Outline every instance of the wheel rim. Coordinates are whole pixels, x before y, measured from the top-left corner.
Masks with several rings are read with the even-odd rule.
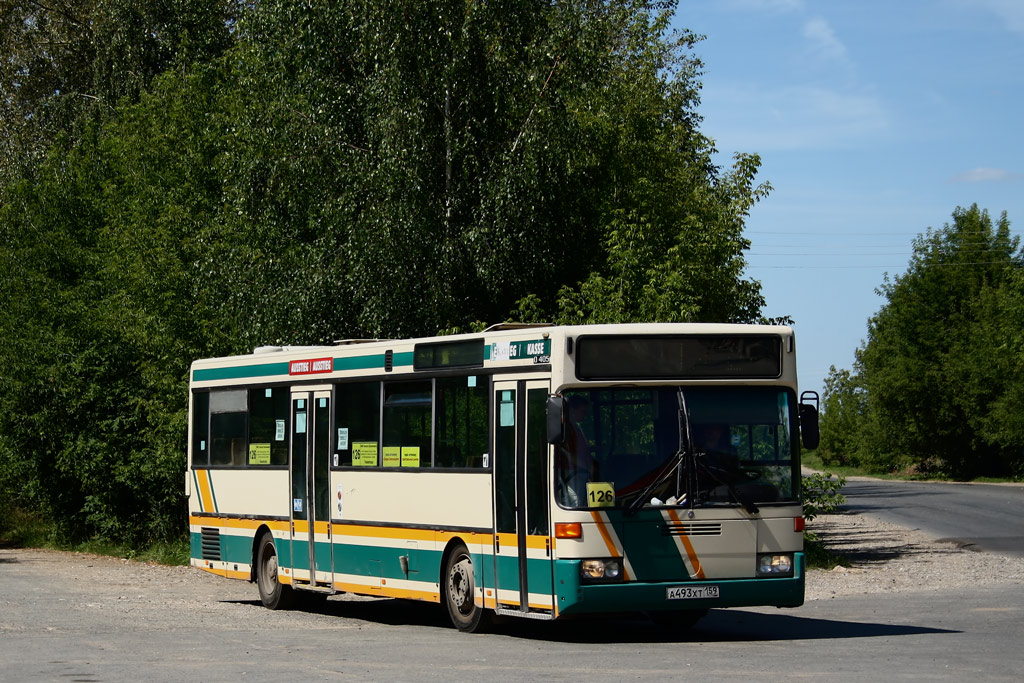
[[[271,589],[277,581],[278,567],[278,563],[276,553],[273,548],[272,544],[268,544],[265,548],[264,552],[263,569],[262,575],[264,580],[264,584],[267,589]]]
[[[453,564],[449,579],[449,594],[452,604],[461,615],[469,615],[474,607],[473,592],[473,572],[471,560],[466,556],[462,556]]]

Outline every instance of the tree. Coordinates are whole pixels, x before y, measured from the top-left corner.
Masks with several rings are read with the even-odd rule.
[[[186,87],[145,100],[150,78],[171,65],[217,52],[227,34],[222,3],[57,2],[53,3],[9,3],[3,7],[3,39],[11,57],[3,62],[3,127],[16,132],[0,176],[0,331],[5,343],[0,359],[5,369],[0,386],[0,494],[5,502],[44,514],[64,541],[94,535],[133,544],[180,534],[186,365],[197,352],[194,315],[206,313],[187,285],[192,261],[174,262],[195,236],[187,232],[202,220],[203,180],[210,159],[191,152],[185,129],[204,126],[203,112],[180,113],[198,97]]]
[[[833,365],[824,381],[824,390],[822,398],[821,437],[818,454],[826,465],[844,465],[859,464],[858,459],[857,447],[859,440],[859,431],[866,416],[866,394],[860,384],[859,377],[848,370],[839,370]]]
[[[690,52],[698,36],[668,33],[669,12],[656,2],[537,3],[391,3],[349,3],[328,12],[264,2],[240,26],[241,43],[235,64],[237,115],[226,166],[232,225],[258,225],[245,275],[261,285],[235,291],[260,298],[236,302],[251,321],[255,344],[276,337],[320,341],[338,337],[426,334],[508,316],[567,321],[628,320],[757,320],[763,303],[758,282],[743,280],[743,221],[750,206],[768,190],[752,183],[760,161],[753,155],[738,155],[735,170],[725,174],[711,162],[712,143],[696,130],[700,63]],[[281,51],[279,45],[304,45],[306,49]]]
[[[950,371],[957,387],[957,399],[964,408],[977,445],[973,471],[995,475],[1024,477],[1024,417],[1019,409],[1024,395],[1024,277],[1024,270],[1014,264],[997,285],[983,288],[975,305],[975,320],[964,337],[956,340]]]
[[[63,133],[67,138],[62,145],[77,138],[86,122],[111,114],[122,99],[134,101],[148,86],[152,79],[172,66],[208,60],[222,53],[231,43],[230,26],[235,19],[235,0],[177,0],[173,2],[146,2],[139,0],[51,0],[44,2],[13,0],[0,4],[0,100],[0,120],[5,134],[0,137],[0,183],[5,183],[37,167]]]
[[[872,452],[878,463],[894,467],[909,464],[918,471],[940,473],[956,477],[969,477],[989,468],[993,461],[985,455],[992,445],[986,443],[981,427],[1006,383],[981,381],[992,374],[987,369],[992,347],[978,346],[978,326],[991,328],[991,314],[984,314],[984,303],[995,289],[1004,291],[1021,267],[1018,238],[1011,236],[1005,213],[995,224],[986,212],[975,206],[954,211],[952,224],[918,237],[907,272],[885,282],[879,291],[888,301],[869,322],[868,339],[857,354],[860,378],[868,397],[862,447]]]
[[[712,143],[697,130],[700,63],[690,52],[698,36],[667,32],[672,3],[632,0],[559,2],[378,2],[142,3],[130,0],[16,4],[5,25],[7,45],[30,38],[4,67],[6,122],[32,127],[51,106],[70,109],[33,133],[0,179],[0,300],[12,302],[0,322],[7,343],[0,356],[0,492],[62,524],[66,536],[98,535],[141,544],[181,529],[188,362],[197,357],[243,352],[266,343],[320,344],[344,337],[413,336],[503,319],[521,302],[537,316],[567,320],[753,320],[761,310],[759,284],[742,278],[745,212],[768,188],[754,185],[758,159],[742,154],[727,173],[711,163]],[[87,24],[81,46],[51,54],[42,47],[52,36],[69,37],[77,22]],[[52,69],[23,68],[39,57]]]

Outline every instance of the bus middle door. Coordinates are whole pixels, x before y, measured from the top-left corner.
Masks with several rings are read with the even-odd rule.
[[[330,389],[302,390],[292,389],[292,449],[290,463],[291,497],[292,563],[293,583],[298,586],[331,586],[333,581],[332,547],[330,522],[329,459],[331,440],[330,424],[331,416],[331,393]]]
[[[492,451],[494,455],[494,549],[497,608],[498,613],[529,615],[539,618],[554,618],[552,542],[549,534],[548,485],[547,480],[546,401],[550,386],[547,380],[494,381],[494,441]]]

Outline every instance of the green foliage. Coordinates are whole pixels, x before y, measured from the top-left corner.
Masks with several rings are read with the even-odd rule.
[[[712,164],[713,144],[697,130],[701,64],[690,52],[699,37],[667,30],[674,3],[627,0],[541,4],[526,0],[503,3],[390,1],[334,3],[65,0],[54,3],[7,3],[0,14],[1,123],[9,130],[0,167],[0,317],[0,497],[21,508],[39,512],[70,540],[96,537],[134,546],[176,537],[182,530],[188,363],[194,358],[246,351],[266,343],[318,344],[346,337],[393,337],[478,328],[513,311],[519,319],[582,322],[633,320],[757,320],[763,303],[758,282],[743,279],[744,219],[769,187],[755,184],[758,157],[740,153],[728,172]]]
[[[230,28],[236,4],[233,0],[176,0],[172,2],[144,2],[140,0],[56,0],[46,3],[13,0],[0,4],[0,107],[0,117],[5,135],[0,136],[0,183],[6,183],[22,174],[31,174],[55,142],[64,145],[77,140],[87,122],[104,119],[121,102],[138,98],[154,77],[173,66],[208,60],[223,52],[230,45]]]
[[[802,489],[803,517],[808,523],[821,514],[834,514],[842,504],[846,502],[845,496],[840,493],[846,482],[845,477],[841,476],[835,477],[829,472],[806,475],[802,477]]]
[[[825,546],[824,542],[811,532],[805,532],[804,539],[804,545],[805,563],[807,569],[817,569],[830,570],[838,566],[849,566],[849,561],[839,555],[832,552]]]
[[[866,407],[866,394],[863,387],[859,386],[857,377],[847,370],[838,370],[832,365],[825,379],[820,422],[821,438],[817,453],[825,465],[849,465],[857,444],[858,431],[865,417]]]
[[[901,471],[912,474],[969,478],[984,474],[1002,476],[1024,473],[1024,426],[1015,407],[1024,391],[1020,378],[1024,307],[1019,240],[1011,235],[1006,214],[995,222],[976,206],[954,211],[952,224],[918,237],[907,273],[886,280],[879,291],[888,301],[869,322],[868,339],[858,352],[854,373],[831,371],[826,388],[822,425],[823,461],[859,465],[875,471]]]
[[[835,476],[829,472],[803,475],[801,485],[804,520],[809,523],[821,514],[835,514],[846,499],[840,492],[845,485],[845,476]],[[804,545],[805,561],[808,568],[831,569],[836,566],[849,564],[842,558],[831,552],[814,532],[808,529],[804,533]]]

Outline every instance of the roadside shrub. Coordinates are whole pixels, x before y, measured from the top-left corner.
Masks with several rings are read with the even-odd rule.
[[[840,505],[846,502],[845,496],[840,493],[845,484],[845,477],[840,475],[834,478],[830,472],[803,475],[802,481],[803,503],[803,516],[808,523],[819,515],[835,513]]]

